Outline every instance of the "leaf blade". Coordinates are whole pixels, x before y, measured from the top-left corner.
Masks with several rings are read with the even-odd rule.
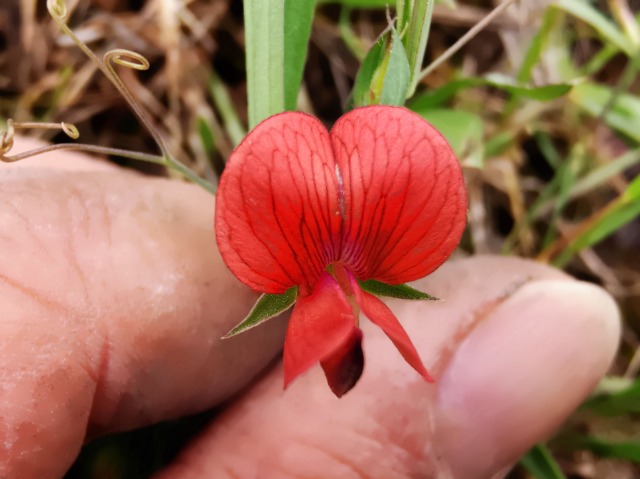
[[[440,299],[416,289],[406,284],[394,285],[390,285],[374,280],[358,281],[362,290],[377,296],[383,296],[401,299],[416,300],[425,300],[436,301]]]
[[[284,37],[284,82],[285,110],[295,110],[297,105],[297,97],[301,86],[310,35],[316,0],[285,0],[284,23],[285,28]]]
[[[298,287],[294,287],[281,294],[264,294],[260,297],[246,317],[237,325],[224,335],[222,339],[227,339],[258,326],[263,323],[287,310],[293,306],[297,298]]]
[[[246,58],[249,129],[253,129],[260,122],[270,116],[283,111],[285,106],[284,77],[284,2],[280,0],[244,0]]]

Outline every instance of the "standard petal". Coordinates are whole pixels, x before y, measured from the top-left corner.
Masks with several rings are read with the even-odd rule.
[[[361,334],[348,299],[335,280],[325,272],[320,278],[311,294],[299,297],[289,322],[284,347],[284,382],[286,388],[291,381],[318,362],[328,362],[329,369],[334,372],[337,363],[353,367],[354,361],[339,360],[353,351],[353,345],[360,342]],[[345,380],[336,373],[334,384],[329,385],[333,388],[344,389]],[[348,375],[352,377],[357,374],[352,371]],[[327,375],[330,381],[333,379]]]
[[[374,279],[390,284],[403,283],[423,277],[437,268],[454,251],[465,227],[467,202],[463,179],[460,166],[451,149],[441,134],[421,117],[403,108],[383,106],[354,109],[340,118],[331,131],[331,143],[341,176],[342,202],[345,214],[345,223],[341,241],[341,260],[360,280]]]
[[[350,280],[351,288],[355,294],[356,300],[363,313],[375,324],[380,327],[391,340],[405,360],[422,376],[428,381],[434,381],[427,371],[420,358],[418,353],[408,335],[391,310],[378,298],[362,290],[355,279],[351,275]]]
[[[302,113],[288,112],[267,119],[251,131],[230,157],[221,179],[217,196],[215,227],[219,249],[226,264],[238,278],[253,289],[268,293],[282,293],[294,286],[300,286],[301,293],[307,293],[330,261],[337,257],[337,246],[341,220],[339,209],[335,163],[332,154],[328,134],[324,126],[314,117]]]

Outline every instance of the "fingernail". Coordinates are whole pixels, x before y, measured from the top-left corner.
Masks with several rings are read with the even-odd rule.
[[[579,281],[548,281],[529,282],[480,322],[474,331],[460,345],[440,380],[439,388],[436,438],[442,453],[453,467],[454,477],[467,478],[486,477],[516,460],[533,444],[548,437],[583,400],[606,372],[616,352],[620,334],[620,322],[618,310],[612,298],[600,288]]]

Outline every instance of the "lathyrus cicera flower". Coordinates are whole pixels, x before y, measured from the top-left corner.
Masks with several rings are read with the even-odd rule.
[[[412,298],[431,298],[402,284],[426,276],[440,266],[458,245],[465,225],[467,199],[459,163],[442,135],[419,116],[400,107],[376,106],[354,109],[340,118],[329,132],[318,119],[303,113],[289,112],[270,117],[252,130],[229,158],[218,188],[215,223],[218,247],[228,268],[245,284],[264,295],[244,322],[232,330],[231,335],[258,324],[295,303],[288,325],[284,347],[284,386],[319,361],[333,392],[339,397],[351,389],[362,374],[364,360],[361,347],[362,333],[358,326],[360,311],[387,334],[405,360],[425,379],[431,379],[412,342],[390,309],[372,293]]]

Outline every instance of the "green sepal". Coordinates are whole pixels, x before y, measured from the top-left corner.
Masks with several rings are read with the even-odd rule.
[[[375,280],[368,280],[366,281],[359,281],[359,284],[362,289],[367,292],[379,296],[385,296],[395,298],[413,300],[439,300],[435,297],[411,287],[406,284],[395,285],[391,285]]]
[[[403,43],[395,28],[392,27],[389,32],[387,38],[386,50],[378,73],[383,76],[379,103],[385,105],[393,105],[400,106],[404,105],[411,78],[411,71],[410,66]],[[373,76],[372,85],[376,83],[376,75]]]
[[[389,26],[381,35],[369,51],[364,59],[356,78],[352,92],[351,103],[355,107],[380,104],[391,105],[403,105],[410,82],[410,67],[403,44],[397,32],[393,26]]]
[[[276,316],[292,307],[297,298],[298,287],[294,287],[281,294],[264,294],[260,297],[246,317],[237,325],[226,334],[222,339],[227,339],[257,326]]]

